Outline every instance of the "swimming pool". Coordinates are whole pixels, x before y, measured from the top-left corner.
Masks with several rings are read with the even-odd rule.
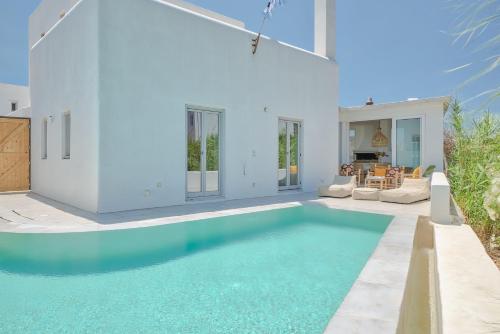
[[[393,217],[389,216],[329,209],[321,206],[307,205],[296,207],[144,228],[98,232],[54,234],[22,234],[0,233],[0,332],[15,333],[91,332],[120,333],[140,332],[155,333],[322,333],[367,261]]]

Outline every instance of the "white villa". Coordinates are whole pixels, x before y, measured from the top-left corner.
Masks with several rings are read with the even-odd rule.
[[[360,160],[373,163],[373,148],[362,145],[379,125],[392,140],[385,150],[389,162],[411,168],[433,164],[442,169],[443,105],[448,98],[440,98],[358,108],[338,108],[338,66],[335,60],[335,0],[315,0],[315,51],[311,52],[263,37],[255,56],[251,51],[252,40],[257,34],[245,29],[244,23],[177,0],[150,1],[128,0],[44,0],[30,18],[30,84],[32,103],[31,187],[34,192],[88,211],[100,213],[185,204],[190,201],[205,199],[238,199],[277,195],[286,190],[314,191],[320,186],[329,184],[339,169],[339,164]]]
[[[315,0],[314,52],[262,37],[256,53],[254,41],[258,34],[246,29],[244,23],[179,0],[42,0],[30,18],[29,35],[30,63],[29,88],[0,85],[0,200],[0,272],[2,333],[65,331],[75,333],[101,332],[194,333],[216,332],[385,334],[404,333],[498,333],[500,321],[500,273],[455,201],[443,165],[443,128],[450,97],[414,98],[386,104],[370,97],[362,107],[339,107],[339,66],[336,60],[336,0]]]
[[[15,116],[19,114],[24,109],[28,108],[30,105],[30,92],[27,86],[16,85],[3,83],[0,83],[0,116]]]
[[[118,2],[110,0],[57,1],[44,0],[30,18],[30,86],[32,97],[32,138],[38,142],[32,145],[32,191],[92,212],[106,212],[183,204],[187,201],[204,197],[219,197],[230,199],[275,195],[280,189],[300,188],[310,192],[331,180],[338,166],[337,142],[338,106],[338,69],[335,60],[335,14],[333,2],[317,1],[316,54],[263,37],[256,56],[250,51],[254,33],[244,29],[243,24],[178,1],[152,1],[126,0]],[[278,167],[278,134],[285,137],[282,149],[291,153]],[[278,182],[278,169],[287,169],[287,177]]]

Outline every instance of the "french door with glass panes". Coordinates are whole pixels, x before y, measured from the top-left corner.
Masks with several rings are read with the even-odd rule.
[[[280,190],[294,189],[301,187],[301,159],[302,155],[301,148],[301,122],[283,119],[279,119],[278,138],[278,186]]]
[[[209,110],[187,107],[187,163],[186,180],[187,188],[186,190],[188,198],[208,196],[216,196],[221,195],[221,128],[222,111]]]
[[[397,118],[393,119],[393,138],[397,138],[393,142],[393,152],[395,152],[393,160],[393,164],[397,166],[402,166],[414,169],[422,165],[422,118],[418,117],[419,118]]]

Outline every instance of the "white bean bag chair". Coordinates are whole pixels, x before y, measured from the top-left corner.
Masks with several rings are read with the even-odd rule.
[[[357,188],[353,190],[352,194],[352,198],[356,200],[369,200],[378,201],[379,199],[379,189],[362,187],[363,188]]]
[[[350,196],[352,192],[356,185],[356,176],[335,176],[334,180],[332,185],[328,186],[323,186],[319,188],[319,196],[327,197],[331,197],[342,198]]]
[[[380,201],[396,203],[404,204],[408,204],[420,201],[430,199],[430,183],[428,178],[424,178],[416,179],[405,178],[400,188],[388,190],[381,191],[379,195]]]

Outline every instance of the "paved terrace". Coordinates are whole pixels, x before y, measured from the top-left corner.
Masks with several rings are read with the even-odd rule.
[[[356,201],[349,197],[344,199],[318,198],[314,193],[301,193],[291,192],[277,196],[251,199],[224,201],[195,201],[185,205],[102,214],[93,214],[32,193],[14,193],[0,194],[0,232],[27,233],[56,233],[93,231],[132,228],[158,225],[259,211],[311,203],[324,205],[334,208],[394,215],[409,218],[415,218],[419,215],[429,215],[430,209],[430,202],[421,202],[409,205],[405,205],[372,201]]]

